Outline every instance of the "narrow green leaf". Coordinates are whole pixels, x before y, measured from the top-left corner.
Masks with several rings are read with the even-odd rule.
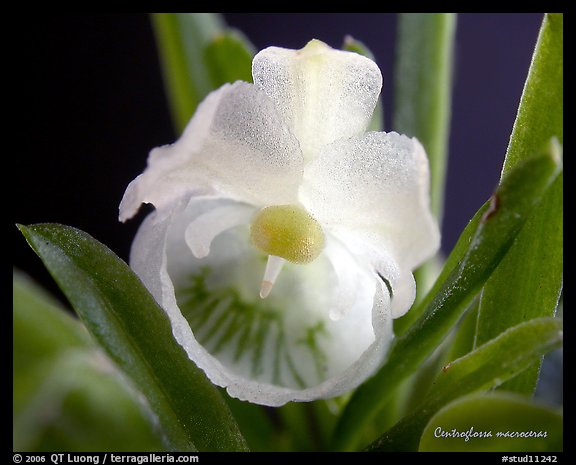
[[[156,13],[151,16],[158,46],[158,51],[174,125],[178,133],[182,132],[198,105],[207,94],[225,83],[240,80],[251,82],[251,61],[255,52],[253,47],[241,32],[227,28],[221,15],[214,13]]]
[[[137,387],[147,398],[152,410],[157,414],[171,449],[180,450],[246,450],[245,442],[227,406],[217,390],[206,377],[188,358],[184,350],[174,339],[168,318],[130,268],[107,248],[87,234],[72,227],[53,224],[39,224],[20,228],[31,246],[39,256],[70,301],[83,322],[116,364],[125,371]]]
[[[149,413],[124,379],[96,346],[86,330],[77,319],[70,315],[52,298],[22,273],[16,271],[13,275],[13,450],[26,451],[103,451],[164,450],[161,439],[155,430]]]
[[[365,44],[351,36],[347,35],[342,46],[342,50],[349,51],[362,55],[375,61],[375,57]],[[382,98],[380,95],[367,130],[370,131],[383,131],[384,127],[384,109],[382,103]]]
[[[475,342],[480,344],[514,324],[540,316],[551,316],[555,314],[563,283],[563,214],[562,175],[554,183],[545,196],[537,212],[529,220],[506,256],[484,287],[480,303]],[[536,388],[541,363],[537,360],[532,368],[502,388],[530,395]]]
[[[69,349],[47,363],[39,364],[25,375],[34,386],[34,390],[27,396],[26,403],[13,418],[13,449],[20,451],[68,451],[83,452],[106,451],[160,451],[165,450],[160,437],[154,429],[148,413],[144,411],[140,400],[102,354],[94,350]]]
[[[72,348],[89,348],[92,344],[88,334],[79,322],[70,315],[50,296],[27,276],[20,272],[13,272],[13,348],[14,372],[21,370],[25,371],[42,358],[47,359]]]
[[[273,421],[269,408],[230,397],[224,389],[221,389],[221,393],[226,401],[236,420],[251,451],[256,452],[275,452],[287,450],[284,444],[286,437],[285,431],[280,431],[279,425]]]
[[[89,349],[92,345],[88,334],[80,323],[67,314],[55,300],[49,296],[28,277],[20,272],[14,272],[13,277],[13,382],[13,419],[18,417],[37,388],[37,380],[33,375],[38,366],[50,363],[64,352],[77,349]]]
[[[535,317],[554,315],[562,288],[563,276],[563,179],[561,175],[546,194],[538,208],[529,219],[510,250],[483,288],[475,339],[479,345],[491,339],[507,328]],[[555,136],[562,143],[563,125],[563,14],[545,15],[540,32],[504,163],[503,176],[508,173],[532,152]],[[532,368],[501,388],[516,391],[529,395],[535,391],[541,362],[537,361]]]
[[[394,331],[398,337],[408,330],[422,315],[432,301],[434,296],[443,288],[450,277],[453,270],[461,263],[468,252],[473,239],[481,223],[482,218],[485,212],[489,207],[490,201],[487,201],[476,213],[468,223],[460,235],[458,240],[445,262],[443,267],[433,286],[420,301],[415,304],[405,315],[394,322]]]
[[[538,318],[514,327],[465,356],[445,366],[439,375],[432,390],[417,410],[408,415],[368,448],[373,451],[416,451],[422,431],[432,416],[444,406],[463,395],[496,387],[525,369],[532,363],[548,352],[562,345],[562,321],[551,318]]]
[[[556,452],[563,450],[563,416],[561,412],[546,406],[534,403],[528,398],[507,392],[494,392],[490,394],[475,394],[461,398],[445,406],[430,420],[421,437],[419,451],[424,452]]]
[[[207,45],[204,51],[204,58],[211,81],[212,88],[216,88],[226,83],[233,82],[240,80],[247,82],[252,82],[252,76],[251,72],[252,60],[255,52],[252,46],[242,34],[237,31],[227,31],[217,36],[211,41]]]
[[[454,331],[452,338],[448,345],[449,346],[446,351],[446,361],[451,361],[461,357],[475,349],[475,336],[477,328],[478,312],[481,292],[476,297]]]
[[[362,42],[347,34],[344,39],[342,46],[342,50],[353,52],[364,56],[373,60],[375,59],[374,55],[368,47]]]
[[[447,13],[407,13],[398,15],[398,36],[397,40],[394,88],[395,101],[392,128],[396,131],[418,138],[426,150],[430,161],[431,179],[431,204],[433,213],[441,222],[446,165],[451,101],[453,51],[456,26],[456,15]]]
[[[299,402],[292,402],[277,408],[267,407],[239,400],[228,396],[226,392],[223,393],[235,417],[252,452],[325,451],[336,419],[336,414],[333,410],[328,408],[327,401]]]
[[[317,401],[313,402],[305,403],[292,402],[275,409],[275,413],[281,421],[285,430],[290,432],[289,442],[290,450],[305,451],[325,451],[329,440],[335,417],[328,409],[325,401]]]
[[[515,121],[504,164],[503,174],[506,174],[526,158],[526,148],[533,151],[547,143],[551,137],[557,137],[561,145],[563,141],[563,14],[547,14],[544,18],[540,31],[520,103],[518,113]]]
[[[470,332],[475,332],[479,298],[477,295],[465,311],[464,315],[458,323],[458,331],[452,331],[434,351],[428,359],[423,362],[417,370],[396,388],[398,394],[392,394],[388,403],[378,416],[377,421],[380,422],[380,417],[389,416],[388,411],[398,410],[393,422],[388,422],[387,426],[379,428],[377,432],[366,436],[371,440],[383,431],[387,431],[404,416],[409,413],[417,407],[433,386],[439,369],[451,361],[473,350],[469,345],[469,341],[473,341],[473,338],[462,338],[461,335],[469,336]]]
[[[204,62],[204,50],[208,43],[224,30],[223,22],[219,14],[209,13],[153,13],[151,17],[156,39],[165,86],[175,128],[179,135],[191,117],[200,101],[213,89],[211,78]]]
[[[430,292],[420,305],[424,310],[415,310],[421,316],[406,332],[396,339],[386,363],[375,376],[357,389],[342,415],[334,436],[333,447],[348,449],[353,448],[362,430],[362,426],[372,418],[385,406],[390,394],[398,384],[415,371],[448,334],[507,251],[536,204],[542,197],[561,170],[561,161],[557,152],[551,149],[547,153],[529,158],[505,176],[489,202],[483,206],[464,233],[447,262],[452,268],[443,272]],[[467,242],[471,238],[464,254],[460,255],[465,247],[460,241]],[[476,228],[472,237],[469,229]]]

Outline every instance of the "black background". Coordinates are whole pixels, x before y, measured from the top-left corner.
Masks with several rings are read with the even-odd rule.
[[[15,223],[59,222],[85,230],[126,260],[132,239],[144,214],[125,224],[117,223],[118,206],[126,186],[144,168],[149,149],[175,140],[164,92],[151,24],[146,14],[49,15],[28,19],[25,34],[18,38],[18,57],[6,71],[16,82],[6,90],[17,106],[10,118],[11,133],[5,135],[12,143],[4,157],[14,162],[5,170],[9,194],[5,201],[14,211],[9,225],[14,266],[29,273],[53,292],[58,293],[48,274],[16,228]],[[449,164],[442,241],[443,250],[449,251],[468,220],[489,196],[498,181],[502,163],[542,18],[541,13],[466,13],[458,16]],[[394,39],[397,15],[380,13],[278,13],[270,14],[236,13],[224,15],[228,24],[241,30],[258,49],[271,45],[300,49],[313,37],[339,48],[347,33],[363,42],[372,50],[384,76],[383,97],[388,131],[393,98]]]

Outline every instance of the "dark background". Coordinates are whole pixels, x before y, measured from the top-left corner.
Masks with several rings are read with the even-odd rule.
[[[15,84],[8,92],[18,105],[10,125],[18,127],[14,134],[4,134],[9,139],[16,138],[16,148],[3,156],[14,161],[5,180],[11,193],[5,200],[13,209],[11,223],[13,265],[29,273],[51,291],[58,293],[48,274],[16,228],[15,223],[59,222],[81,228],[127,260],[130,243],[144,214],[125,224],[117,223],[118,206],[127,184],[143,170],[150,148],[175,141],[163,88],[152,28],[146,14],[90,15],[39,16],[28,23],[25,38],[19,38],[18,58],[10,69]],[[471,216],[490,195],[497,182],[542,17],[535,13],[467,13],[458,16],[450,149],[442,246],[448,253]],[[270,45],[301,49],[311,38],[317,38],[338,48],[347,33],[365,43],[373,52],[383,74],[386,130],[390,130],[396,21],[396,14],[334,13],[268,14],[239,13],[225,15],[228,24],[239,29],[260,49]]]

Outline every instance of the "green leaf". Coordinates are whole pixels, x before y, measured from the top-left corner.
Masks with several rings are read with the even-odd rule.
[[[475,394],[461,398],[445,406],[430,420],[421,437],[419,451],[428,452],[556,452],[563,450],[563,416],[561,412],[533,402],[529,398],[508,392],[494,392],[489,394]],[[460,434],[453,434],[453,430]]]
[[[31,375],[38,366],[51,362],[64,352],[75,349],[90,349],[91,343],[88,334],[80,324],[69,315],[49,296],[40,288],[32,282],[30,278],[19,272],[14,272],[13,277],[13,406],[14,418],[18,417],[37,388],[37,379]]]
[[[72,227],[54,224],[40,224],[26,227],[19,226],[31,246],[39,256],[63,291],[88,329],[113,360],[131,378],[135,385],[146,397],[151,408],[158,417],[171,450],[246,450],[245,442],[227,406],[217,390],[200,370],[188,358],[184,350],[174,339],[168,318],[130,268],[107,248],[87,234]]]
[[[370,446],[368,450],[379,451],[417,451],[419,438],[425,426],[432,416],[442,407],[461,396],[477,391],[490,389],[496,387],[525,369],[548,352],[562,345],[562,321],[552,318],[538,318],[514,327],[465,356],[444,367],[437,378],[433,388],[417,410],[405,417],[383,436]]]
[[[475,298],[459,323],[452,336],[452,340],[449,341],[445,356],[446,361],[451,361],[463,356],[475,349],[475,341],[474,337],[476,332],[476,328],[478,315],[478,311],[481,292]]]
[[[31,279],[20,272],[14,272],[13,277],[13,368],[14,372],[28,370],[41,359],[53,358],[62,352],[72,348],[87,349],[93,346],[88,334],[79,322],[73,318],[50,296],[43,290],[33,283]]]
[[[224,391],[223,393],[250,447],[252,452],[325,451],[337,415],[332,408],[328,408],[327,401],[322,400],[310,402],[291,402],[276,408],[258,405],[232,398]]]
[[[251,74],[252,60],[255,52],[245,37],[237,31],[228,31],[215,37],[206,47],[204,51],[204,58],[210,77],[211,83],[213,88],[219,87],[226,83],[233,82],[237,80],[241,80],[247,82],[252,82],[252,72]]]
[[[518,110],[504,164],[503,172],[504,176],[527,157],[526,149],[534,151],[548,142],[551,137],[555,137],[563,144],[563,14],[546,14],[542,24]]]
[[[13,449],[20,451],[112,451],[117,452],[165,450],[159,435],[154,431],[149,413],[144,411],[137,395],[118,374],[107,359],[95,350],[89,352],[84,350],[70,349],[54,359],[51,363],[40,364],[26,374],[28,381],[34,384],[34,390],[27,396],[26,403],[13,419]]]
[[[209,41],[222,32],[223,24],[221,17],[217,14],[211,13],[156,13],[151,15],[152,24],[155,34],[165,86],[175,128],[180,134],[200,102],[212,89],[211,79],[203,62],[204,50]]]
[[[479,344],[492,338],[509,327],[535,317],[554,315],[562,288],[563,276],[563,177],[560,176],[542,200],[539,207],[529,219],[510,250],[484,287],[480,304],[475,340]],[[556,137],[561,143],[563,131],[563,14],[552,14],[544,19],[523,93],[503,168],[504,177],[530,153],[542,146],[552,137]],[[532,368],[501,388],[516,391],[529,395],[535,391],[541,361],[537,361]]]
[[[236,420],[251,451],[256,452],[276,452],[288,449],[284,446],[286,435],[284,431],[280,431],[279,425],[274,421],[269,408],[230,397],[224,389],[221,389],[221,394],[225,399]]]
[[[150,415],[126,381],[98,349],[81,323],[69,314],[40,288],[22,273],[13,274],[13,450],[26,451],[129,451],[164,450],[163,444],[152,423]]]
[[[542,197],[561,170],[561,161],[555,146],[551,146],[547,153],[536,155],[526,160],[505,176],[490,201],[481,208],[464,232],[448,260],[445,269],[430,292],[415,311],[420,317],[407,331],[395,340],[386,363],[377,374],[357,389],[345,409],[337,426],[333,444],[336,448],[349,449],[355,446],[364,424],[372,419],[385,406],[393,389],[408,376],[412,375],[448,334],[510,247],[535,205]]]
[[[190,119],[198,105],[208,93],[220,86],[225,82],[233,82],[237,80],[251,81],[251,59],[254,53],[253,48],[245,37],[238,32],[227,29],[222,17],[215,13],[153,13],[151,17],[156,39],[166,90],[175,128],[179,135]]]
[[[353,52],[362,55],[375,61],[375,57],[365,44],[357,40],[351,36],[347,35],[344,40],[342,50]],[[382,103],[382,95],[378,99],[378,100],[371,119],[366,131],[383,131],[384,125],[384,109]]]
[[[456,26],[456,15],[447,13],[405,13],[398,16],[398,33],[396,55],[394,90],[395,101],[392,128],[396,131],[418,138],[426,150],[430,161],[431,181],[431,205],[433,213],[441,222],[446,167],[451,101],[453,52]]]

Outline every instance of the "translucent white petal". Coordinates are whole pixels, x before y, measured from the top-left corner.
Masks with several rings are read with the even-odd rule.
[[[233,227],[249,223],[251,217],[254,213],[254,209],[248,206],[235,204],[233,205],[225,205],[220,207],[216,207],[202,214],[189,223],[185,231],[185,240],[194,255],[198,258],[205,258],[210,252],[210,246],[214,238],[223,232]]]
[[[392,318],[398,318],[404,315],[411,307],[415,300],[416,294],[416,285],[414,277],[410,271],[402,275],[391,283],[393,293],[391,301],[391,306]]]
[[[306,160],[314,159],[320,147],[343,137],[348,137],[362,133],[366,128],[375,107],[382,84],[382,76],[378,67],[372,60],[355,53],[336,50],[317,40],[312,40],[301,50],[292,50],[275,47],[269,47],[259,52],[253,60],[252,71],[255,85],[261,88],[274,102],[300,143]]]
[[[231,85],[225,85],[212,93],[203,101],[179,140],[174,144],[154,149],[150,155],[147,169],[129,185],[120,206],[120,220],[124,221],[135,214],[141,203],[151,203],[158,209],[165,209],[176,199],[193,195],[219,195],[260,206],[272,204],[293,203],[303,173],[303,158],[297,141],[283,122],[272,101],[261,91],[247,83],[238,82]]]
[[[334,320],[339,320],[351,310],[355,301],[359,291],[358,284],[359,279],[358,266],[354,258],[350,253],[335,237],[329,235],[325,248],[325,254],[329,259],[337,279],[336,284],[337,296],[329,313],[330,318]]]
[[[303,184],[300,190],[300,200],[307,209],[323,226],[347,229],[363,237],[369,235],[376,249],[388,251],[401,269],[411,270],[433,255],[439,247],[439,230],[429,208],[429,173],[427,157],[421,145],[417,140],[393,133],[368,133],[363,136],[338,141],[323,148],[319,156],[306,165]]]
[[[348,249],[357,259],[370,263],[381,282],[391,293],[391,313],[393,319],[403,316],[411,307],[416,297],[416,284],[411,269],[402,269],[392,255],[382,244],[378,235],[356,230],[354,231],[347,228],[340,228],[333,231],[333,235],[337,236],[341,242],[345,243]],[[342,270],[346,271],[346,265]]]
[[[259,297],[260,284],[266,264],[266,257],[249,244],[248,225],[238,226],[223,232],[213,239],[208,257],[199,260],[191,251],[185,237],[190,223],[201,224],[200,220],[211,211],[225,213],[238,204],[229,201],[204,199],[179,205],[161,221],[154,221],[155,213],[144,221],[133,245],[131,263],[133,267],[170,317],[175,337],[195,363],[204,370],[215,384],[225,387],[232,396],[266,405],[281,405],[291,400],[305,401],[336,396],[355,388],[381,365],[393,336],[392,332],[389,296],[377,282],[372,272],[351,257],[346,260],[355,279],[357,292],[349,310],[337,321],[329,318],[329,311],[342,294],[337,292],[336,275],[332,266],[334,260],[327,256],[330,248],[310,265],[285,264],[270,295],[264,300]],[[338,253],[346,253],[343,244]]]

